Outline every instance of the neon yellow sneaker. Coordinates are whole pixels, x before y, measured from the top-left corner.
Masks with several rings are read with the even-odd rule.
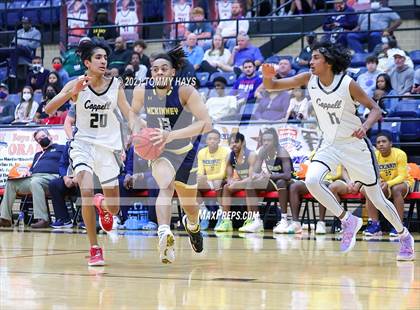
[[[229,219],[223,219],[220,224],[216,227],[215,226],[214,231],[219,232],[224,232],[233,231],[232,221]]]

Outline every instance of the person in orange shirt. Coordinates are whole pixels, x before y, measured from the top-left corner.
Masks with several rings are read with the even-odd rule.
[[[403,220],[404,208],[404,199],[410,191],[412,191],[414,184],[414,179],[409,175],[408,171],[407,156],[405,152],[397,148],[392,147],[392,137],[386,132],[381,132],[377,135],[376,142],[376,147],[377,149],[375,153],[379,168],[382,191],[386,198],[391,199],[396,207],[400,219]],[[380,224],[378,220],[378,212],[369,199],[366,199],[366,204],[368,215],[370,220],[364,234],[368,236],[380,235],[382,234]],[[390,232],[390,237],[397,237],[398,235],[394,228]]]

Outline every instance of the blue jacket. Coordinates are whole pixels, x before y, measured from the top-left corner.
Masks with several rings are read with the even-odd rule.
[[[33,160],[32,166],[30,170],[32,174],[39,173],[59,174],[59,166],[60,160],[64,151],[66,147],[63,145],[55,144],[51,144],[46,150],[36,153]]]
[[[345,5],[345,7],[341,15],[330,16],[326,16],[325,20],[324,18],[323,29],[325,31],[329,31],[336,27],[330,25],[336,22],[340,24],[340,27],[344,28],[346,30],[351,30],[355,28],[358,24],[358,14],[346,15],[346,13],[353,13],[356,11],[351,7]],[[339,13],[341,12],[334,11],[334,13]]]

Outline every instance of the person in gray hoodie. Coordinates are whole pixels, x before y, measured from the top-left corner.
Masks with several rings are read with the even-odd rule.
[[[8,86],[4,83],[0,83],[0,124],[9,124],[14,121],[14,115],[16,106],[13,102],[7,99],[9,92]]]
[[[413,85],[414,75],[414,70],[405,64],[406,55],[403,50],[397,50],[393,56],[395,65],[389,75],[391,79],[391,83],[392,87],[396,91],[398,95],[403,95],[410,92]]]

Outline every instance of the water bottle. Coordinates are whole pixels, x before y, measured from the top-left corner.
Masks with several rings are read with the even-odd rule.
[[[143,206],[141,202],[137,202],[135,203],[134,204],[134,208],[136,216],[137,225],[137,229],[142,229],[143,225],[145,225],[146,224],[143,219],[144,219],[144,215]]]
[[[22,210],[19,214],[18,219],[18,229],[23,231],[25,226],[24,219],[25,219],[25,215],[23,211]]]
[[[131,230],[132,230],[136,229],[136,225],[137,225],[134,215],[134,211],[133,208],[130,208],[128,211],[128,219],[126,220],[124,226],[125,224],[126,229]]]

